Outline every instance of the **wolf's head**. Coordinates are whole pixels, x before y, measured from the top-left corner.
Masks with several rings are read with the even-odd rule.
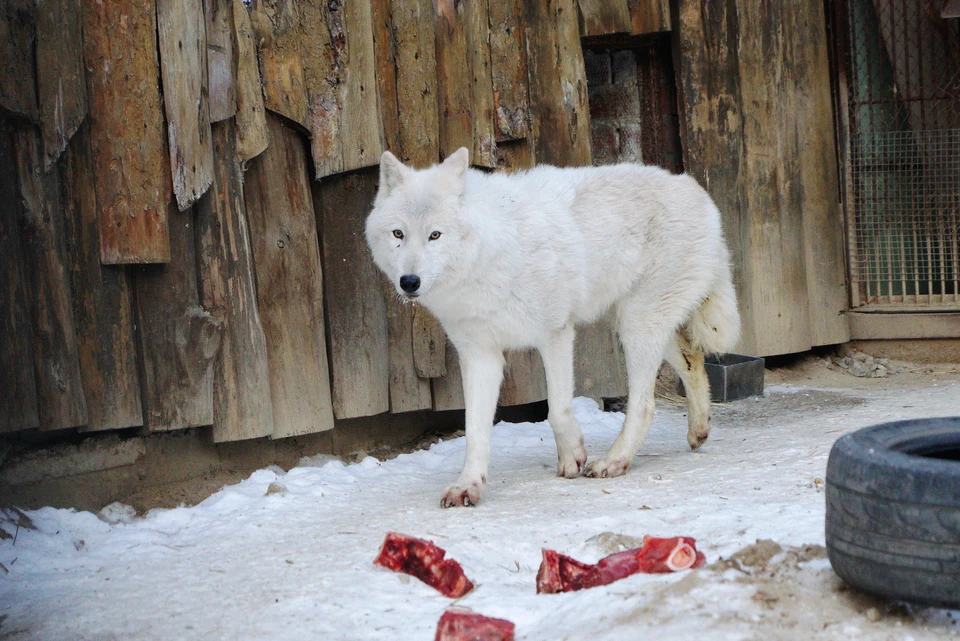
[[[469,234],[469,227],[461,216],[462,203],[468,165],[468,150],[461,148],[442,163],[424,170],[415,170],[404,165],[390,152],[384,152],[381,158],[379,188],[373,209],[366,222],[366,238],[376,264],[386,275],[399,294],[409,299],[427,295],[438,286],[455,277],[456,268],[463,263],[464,242]]]

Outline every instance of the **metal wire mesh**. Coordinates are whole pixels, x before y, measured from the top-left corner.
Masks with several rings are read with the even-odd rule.
[[[848,80],[853,221],[855,242],[851,243],[851,276],[855,303],[960,305],[960,125],[960,20],[943,19],[939,13],[940,3],[930,0],[849,0],[847,4],[850,52]]]

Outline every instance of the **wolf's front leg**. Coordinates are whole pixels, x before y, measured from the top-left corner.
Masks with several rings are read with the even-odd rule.
[[[562,329],[554,333],[540,350],[546,377],[549,408],[548,421],[554,432],[558,456],[558,477],[574,478],[580,475],[586,463],[587,457],[580,426],[571,409],[571,403],[574,393],[574,345],[575,335],[573,325],[569,324]]]
[[[490,437],[503,374],[504,360],[502,351],[458,348],[461,365],[466,414],[466,448],[464,466],[457,482],[447,488],[441,500],[441,507],[468,506],[476,505],[480,500],[486,484],[490,453]]]

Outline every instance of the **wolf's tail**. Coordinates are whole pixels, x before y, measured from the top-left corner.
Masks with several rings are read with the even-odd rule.
[[[707,354],[723,354],[733,349],[739,338],[741,324],[729,260],[725,260],[723,269],[709,295],[693,313],[685,325],[686,332],[693,345],[700,348]]]

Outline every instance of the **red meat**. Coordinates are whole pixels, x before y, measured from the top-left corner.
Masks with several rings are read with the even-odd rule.
[[[379,554],[373,563],[387,569],[408,574],[417,578],[436,589],[446,596],[454,598],[461,597],[473,589],[474,585],[465,575],[459,563],[452,559],[444,559],[445,550],[437,546],[433,542],[392,532],[387,534]]]
[[[434,641],[514,641],[514,633],[515,625],[510,621],[485,616],[469,612],[451,610],[445,612],[439,620]]]
[[[543,549],[543,559],[537,575],[537,593],[553,593],[579,590],[608,584],[636,573],[665,573],[700,567],[705,561],[705,556],[695,548],[695,539],[687,537],[660,538],[645,536],[642,547],[621,552],[605,557],[594,565],[586,564],[552,550]]]

